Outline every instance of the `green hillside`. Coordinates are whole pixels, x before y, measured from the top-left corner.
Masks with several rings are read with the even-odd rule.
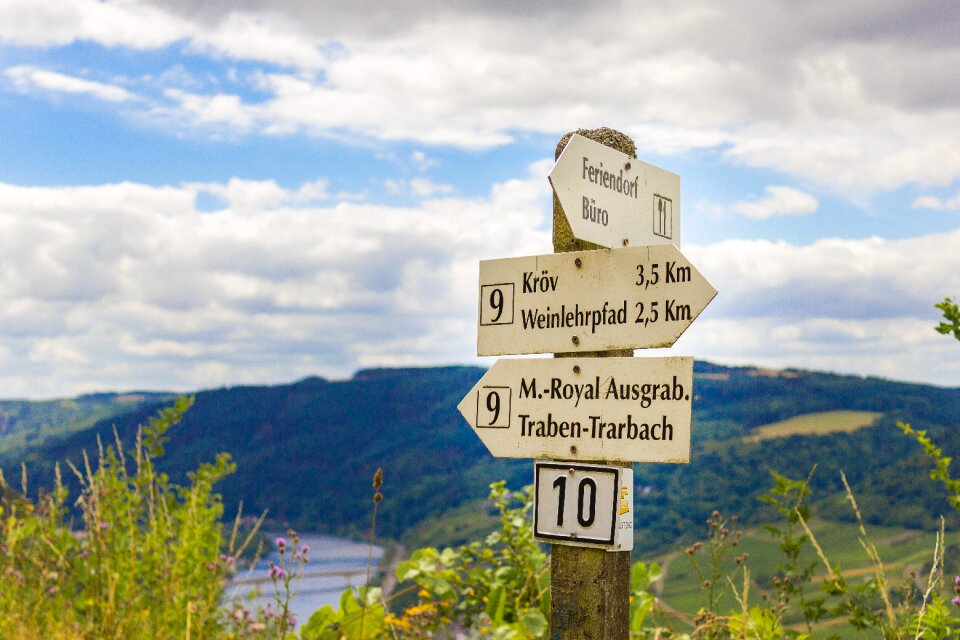
[[[128,413],[146,404],[153,406],[156,402],[171,399],[171,394],[141,393],[120,394],[112,393],[90,394],[70,399],[59,399],[46,401],[0,400],[0,454],[17,455],[26,450],[40,446],[49,439],[88,429],[99,422]]]
[[[373,472],[382,466],[385,481],[378,519],[378,533],[410,542],[456,542],[484,521],[470,522],[469,509],[450,511],[486,496],[488,482],[504,478],[515,488],[531,482],[531,461],[492,458],[455,410],[458,402],[484,372],[476,367],[437,368],[366,370],[340,382],[313,377],[290,385],[236,387],[197,392],[195,405],[171,435],[163,468],[175,478],[221,451],[230,451],[239,469],[220,486],[229,512],[242,499],[247,514],[267,509],[275,522],[303,529],[355,534],[369,527]],[[839,470],[845,470],[869,522],[931,529],[946,506],[941,490],[920,471],[928,465],[916,445],[894,427],[898,419],[926,429],[950,451],[960,451],[960,390],[825,373],[731,368],[700,362],[695,365],[693,448],[690,465],[636,464],[638,549],[655,549],[698,534],[704,519],[715,507],[748,523],[770,518],[757,498],[769,485],[769,469],[799,479],[817,465],[812,485],[823,518],[850,518],[847,508],[833,496],[840,490]],[[18,477],[20,462],[27,461],[31,488],[51,481],[54,460],[80,460],[81,450],[95,451],[97,434],[111,442],[113,426],[127,443],[132,441],[137,423],[145,421],[162,399],[149,396],[128,411],[103,417],[88,414],[89,428],[74,416],[75,432],[32,439],[24,432],[22,445],[0,452],[0,466],[9,477]],[[883,414],[870,425],[854,430],[796,434],[779,438],[751,439],[767,425],[811,415],[863,415]]]

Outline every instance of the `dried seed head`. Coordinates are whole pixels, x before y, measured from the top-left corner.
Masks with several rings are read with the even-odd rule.
[[[379,466],[373,478],[373,488],[378,491],[382,484],[382,470]]]

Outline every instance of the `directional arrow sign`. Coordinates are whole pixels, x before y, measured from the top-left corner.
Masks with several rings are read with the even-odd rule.
[[[668,243],[680,246],[680,179],[677,175],[630,157],[619,151],[576,134],[571,137],[550,173],[549,178],[576,238],[610,248]]]
[[[662,358],[599,358],[501,359],[494,364],[459,404],[458,409],[495,457],[539,458],[596,461],[689,462],[693,360],[689,357]]]
[[[484,261],[480,261],[478,355],[498,355],[555,352],[575,352],[671,346],[716,295],[716,290],[673,245],[654,245],[627,249],[586,251]]]

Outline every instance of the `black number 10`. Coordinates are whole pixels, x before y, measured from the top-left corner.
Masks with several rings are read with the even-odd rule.
[[[585,477],[579,482],[578,493],[577,518],[580,525],[584,527],[590,527],[594,521],[596,513],[596,498],[597,488],[596,483],[591,477]],[[553,483],[553,487],[559,489],[559,497],[557,521],[557,526],[563,526],[565,499],[565,494],[566,476],[558,476]],[[590,487],[590,497],[587,505],[588,513],[584,516],[585,488]]]

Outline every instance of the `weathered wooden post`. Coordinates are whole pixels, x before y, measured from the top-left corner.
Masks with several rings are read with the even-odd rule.
[[[551,548],[551,608],[549,637],[553,640],[627,640],[629,631],[630,551],[612,552],[601,549],[553,544]],[[598,245],[575,238],[556,192],[553,196],[553,244],[555,253],[599,249]],[[636,148],[632,140],[624,134],[608,128],[569,132],[557,144],[555,155],[557,159],[574,133],[616,149],[632,158],[636,158]],[[632,357],[632,349],[625,350],[571,353],[554,353],[555,357]],[[630,462],[621,466],[631,467]]]

